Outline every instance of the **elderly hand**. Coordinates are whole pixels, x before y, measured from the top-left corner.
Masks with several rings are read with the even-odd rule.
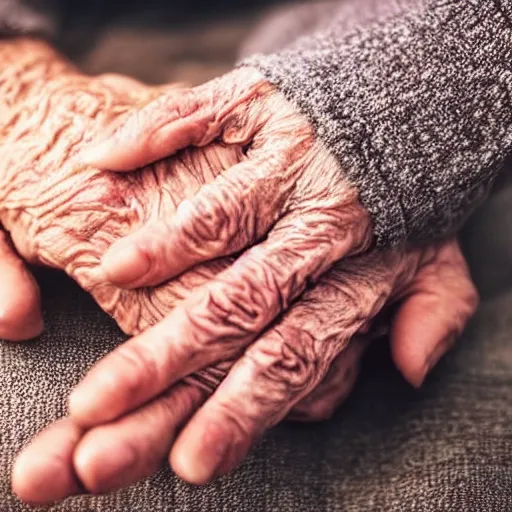
[[[16,312],[18,321],[10,321],[11,335],[3,338],[18,339],[25,335],[23,320],[30,312],[39,313],[38,290],[15,251],[27,261],[64,270],[92,294],[103,309],[112,315],[125,332],[135,334],[158,322],[194,287],[210,279],[230,262],[215,262],[186,274],[171,283],[151,289],[123,290],[106,282],[99,267],[102,255],[112,243],[155,218],[173,214],[182,199],[195,193],[204,182],[213,180],[216,175],[237,162],[239,157],[237,150],[213,144],[199,151],[185,152],[180,156],[146,168],[131,176],[115,175],[77,164],[75,156],[88,140],[129,109],[139,107],[158,95],[162,89],[148,87],[124,77],[116,76],[87,77],[79,73],[43,43],[26,40],[4,41],[0,45],[0,97],[0,222],[8,234],[0,238],[0,264],[10,272],[3,272],[0,311],[5,318],[10,310]],[[12,308],[4,307],[7,299]]]
[[[86,141],[113,119],[157,95],[160,91],[119,76],[86,77],[77,72],[45,45],[27,40],[18,40],[0,44],[2,111],[0,139],[1,167],[0,218],[12,237],[14,247],[6,236],[1,238],[3,281],[1,304],[10,304],[12,309],[4,308],[17,322],[10,321],[11,339],[26,337],[35,326],[36,334],[42,327],[41,322],[24,323],[32,315],[40,319],[38,288],[15,251],[32,262],[65,270],[93,294],[100,305],[113,316],[126,332],[136,333],[159,321],[196,287],[209,280],[229,264],[229,260],[206,264],[161,287],[142,290],[124,291],[105,282],[98,267],[102,255],[110,243],[153,218],[172,214],[182,199],[195,193],[204,182],[212,181],[217,174],[237,163],[241,156],[236,149],[214,144],[202,149],[185,152],[179,156],[146,168],[133,176],[118,176],[78,165],[72,158]],[[364,345],[355,340],[335,361],[336,379],[329,377],[314,397],[301,405],[297,412],[302,418],[314,418],[329,412],[355,379],[355,363]],[[181,384],[187,393],[172,398],[176,408],[165,424],[170,433],[192,413],[219,382],[232,362],[226,362],[189,377],[189,384]],[[326,329],[342,329],[329,321],[329,296],[325,296],[326,307],[318,312],[318,322]],[[27,492],[35,492],[30,473],[22,472]],[[287,322],[289,329],[300,330],[303,319],[298,317]],[[313,291],[309,300],[317,306],[323,295]],[[348,375],[342,388],[331,389],[347,371]],[[169,440],[158,438],[169,449]],[[95,476],[86,465],[90,475],[86,482]],[[109,485],[99,479],[99,485]],[[0,336],[7,337],[4,329]],[[46,488],[55,493],[51,485]]]
[[[238,152],[239,160],[181,204],[174,215],[163,216],[113,246],[102,260],[101,270],[112,285],[130,289],[154,285],[181,274],[190,267],[238,252],[250,244],[260,241],[188,298],[154,329],[133,340],[117,355],[116,375],[97,377],[98,390],[90,383],[79,388],[71,397],[70,410],[77,420],[88,426],[111,420],[145,403],[182,378],[211,364],[236,358],[310,285],[342,257],[360,252],[369,246],[372,238],[369,215],[359,203],[356,191],[344,180],[342,171],[334,159],[314,137],[312,128],[277,91],[252,68],[241,69],[196,89],[181,89],[165,93],[125,120],[109,140],[83,159],[88,164],[127,169],[158,159],[189,145],[205,147],[215,140]],[[289,334],[282,340],[294,350],[302,341],[289,339]]]
[[[248,316],[242,312],[233,313],[222,333],[205,324],[209,348],[203,350],[205,358],[214,360],[218,340],[223,336],[235,341],[232,351],[237,351],[249,343],[312,282],[343,256],[356,254],[368,248],[372,241],[370,217],[358,200],[357,192],[344,178],[343,171],[325,148],[315,139],[312,127],[279,92],[252,68],[242,68],[197,88],[174,91],[163,95],[123,121],[105,142],[81,155],[85,162],[106,169],[129,170],[167,156],[189,145],[202,147],[216,140],[241,151],[244,158],[201,189],[194,197],[181,203],[175,215],[147,226],[114,245],[103,259],[102,267],[111,282],[127,289],[158,284],[201,262],[227,255],[235,255],[243,249],[256,243],[210,286],[209,293],[212,300],[193,313],[209,317],[211,323],[225,323],[222,312],[213,305],[222,303],[229,312],[235,312],[237,299],[257,287],[262,290],[262,302]],[[182,353],[194,348],[185,346],[190,340],[183,340]]]
[[[234,391],[228,386],[243,384],[233,403],[232,417],[248,421],[249,428],[223,470],[236,464],[259,434],[290,411],[297,417],[314,419],[328,415],[347,392],[355,376],[354,367],[365,345],[352,337],[365,331],[390,294],[409,289],[404,285],[415,272],[424,276],[421,287],[408,290],[424,298],[418,301],[412,297],[402,306],[417,316],[418,304],[432,311],[432,328],[406,336],[413,324],[404,313],[394,324],[394,359],[408,380],[418,385],[426,371],[447,347],[446,334],[459,331],[474,307],[475,295],[457,248],[449,250],[448,264],[433,249],[421,258],[412,254],[369,255],[325,274],[316,287],[307,290],[302,299],[239,360],[240,352],[229,359],[221,349],[213,367],[207,368],[198,352],[197,373],[184,372],[185,381],[163,375],[157,384],[164,393],[135,411],[129,388],[144,379],[152,353],[157,357],[168,323],[158,325],[104,362],[95,375],[100,381],[107,374],[106,386],[98,396],[99,402],[120,399],[120,406],[99,411],[115,421],[108,424],[97,417],[90,418],[91,408],[80,408],[80,395],[74,397],[73,419],[57,425],[59,444],[48,430],[19,461],[13,483],[20,496],[33,501],[55,500],[77,490],[76,474],[89,491],[100,491],[121,486],[152,472],[170,451],[180,429],[193,417],[192,428],[203,428],[202,411],[193,416],[235,362],[225,382],[203,409],[215,413],[215,404]],[[85,78],[40,43],[20,41],[0,44],[0,59],[16,55],[11,64],[1,68],[4,104],[0,136],[0,218],[18,252],[29,261],[63,269],[94,295],[99,304],[113,316],[126,332],[138,333],[169,315],[178,321],[169,334],[176,334],[181,326],[189,326],[194,319],[187,315],[188,305],[204,295],[213,278],[230,269],[231,258],[204,263],[157,288],[124,290],[107,281],[99,262],[110,244],[158,218],[170,218],[183,198],[192,198],[203,184],[244,161],[245,153],[237,146],[215,142],[203,148],[192,149],[129,175],[106,173],[76,163],[76,157],[90,138],[106,128],[112,120],[148,102],[162,92],[121,77]],[[190,467],[185,464],[190,442],[180,441],[173,453],[173,466],[181,475],[195,482],[210,478],[212,468],[198,468],[199,457],[191,452]],[[251,308],[263,305],[266,291],[254,286],[251,296],[241,294],[236,304],[251,317]],[[230,429],[237,427],[214,414],[212,425],[221,428],[209,442],[229,441]],[[112,388],[110,363],[116,359],[122,362],[120,388]],[[132,397],[142,405],[154,391],[146,387]],[[82,388],[82,399],[98,384],[93,376]],[[447,281],[445,272],[453,273],[453,287]],[[199,452],[209,448],[196,441]],[[86,424],[99,424],[86,432]],[[443,278],[440,284],[432,268]],[[346,372],[350,376],[338,386]],[[427,265],[432,258],[440,264]]]
[[[72,417],[58,422],[39,435],[20,457],[15,468],[13,484],[15,490],[23,499],[37,503],[44,503],[82,492],[108,492],[155,472],[168,455],[174,471],[189,481],[200,483],[230,471],[245,457],[249,449],[265,430],[287,416],[304,420],[318,420],[328,417],[351,389],[357,374],[358,362],[371,335],[371,321],[384,305],[398,301],[398,308],[389,323],[393,358],[405,374],[412,368],[430,369],[451,345],[476,306],[476,294],[457,244],[453,241],[443,245],[409,253],[370,254],[338,264],[311,289],[256,343],[237,362],[227,361],[174,385],[145,405],[112,421],[87,429]],[[148,369],[123,347],[100,363],[82,385],[82,392],[98,393],[102,384],[108,387],[102,398],[107,414],[120,398],[126,406],[125,395],[116,396],[109,393],[117,364],[132,363],[132,373],[120,373],[121,387],[128,386],[136,394],[135,384]],[[149,352],[154,338],[150,333],[146,340]],[[202,405],[212,390],[214,395]],[[227,371],[227,377],[214,392]],[[379,324],[385,325],[386,319],[380,318]]]
[[[318,343],[312,330],[308,336],[287,330],[262,332],[337,260],[366,250],[372,241],[370,219],[333,157],[315,139],[311,125],[254,69],[242,68],[200,87],[166,93],[119,124],[109,139],[81,157],[88,163],[112,169],[127,169],[158,159],[190,144],[201,148],[215,140],[241,152],[241,161],[201,188],[195,196],[181,203],[175,215],[154,222],[112,246],[102,261],[102,269],[110,283],[129,289],[152,285],[184,272],[187,268],[220,256],[236,253],[256,242],[223,271],[184,300],[162,323],[133,339],[98,365],[70,397],[70,413],[78,423],[88,428],[116,419],[155,398],[181,379],[209,365],[237,358],[245,353],[199,417],[185,432],[194,432],[198,439],[208,424],[217,424],[231,441],[220,444],[216,435],[206,448],[197,442],[191,453],[175,448],[188,463],[180,473],[190,481],[205,481],[212,477],[216,468],[198,469],[200,459],[215,460],[208,450],[229,444],[249,445],[319,382],[340,348],[334,336],[331,343]],[[367,322],[383,306],[374,301],[364,314],[355,300],[346,306],[346,314]],[[410,381],[419,386],[425,375],[427,363],[419,360],[402,368]],[[300,367],[299,362],[310,361],[306,380],[295,390],[293,373]],[[428,344],[416,350],[424,355],[430,350]],[[277,365],[284,368],[281,373],[268,369]],[[296,362],[290,366],[280,360],[290,358]],[[261,389],[267,398],[262,408]],[[361,326],[354,324],[352,334]]]

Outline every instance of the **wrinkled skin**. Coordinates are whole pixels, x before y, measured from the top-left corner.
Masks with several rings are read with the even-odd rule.
[[[255,371],[260,371],[267,384],[258,390],[259,403],[253,403],[255,420],[262,411],[272,414],[270,426],[284,418],[289,408],[278,408],[284,397],[289,398],[292,418],[308,421],[326,420],[350,391],[357,376],[360,358],[367,344],[368,321],[389,299],[402,297],[401,304],[391,323],[391,337],[394,361],[404,367],[413,360],[427,363],[426,373],[450,347],[476,306],[476,297],[457,246],[453,242],[424,252],[401,255],[375,255],[345,263],[320,280],[316,288],[307,291],[300,302],[294,305],[278,324],[262,338],[267,350],[263,352],[254,351],[237,362],[234,368],[253,362]],[[197,479],[188,478],[191,462],[206,444],[220,441],[233,435],[216,421],[216,412],[203,403],[209,394],[203,386],[215,388],[232,364],[228,362],[205,372],[195,381],[191,378],[175,385],[150,403],[116,420],[88,429],[70,418],[59,421],[41,433],[18,458],[13,477],[13,488],[22,499],[35,503],[47,503],[73,494],[85,492],[107,492],[124,486],[156,471],[171,451],[171,464],[178,474],[199,483]],[[210,463],[220,464],[215,469],[215,476],[228,472],[244,458],[256,438],[245,435],[246,425],[238,425],[235,414],[243,403],[224,403],[225,410],[232,411],[236,441],[230,450],[219,455],[215,450],[198,459],[207,463],[205,481],[210,478]],[[324,360],[316,358],[338,350],[338,354],[328,370],[321,367]],[[280,345],[290,332],[301,345]],[[204,421],[208,424],[208,431],[196,432]],[[249,381],[253,374],[249,371],[246,375]]]
[[[161,395],[136,410],[113,416],[90,427],[74,417],[61,421],[42,433],[19,459],[13,477],[14,490],[26,501],[48,502],[82,490],[101,492],[126,485],[155,471],[170,452],[173,468],[188,480],[201,482],[229,470],[241,461],[257,437],[288,414],[307,421],[327,418],[353,386],[361,354],[372,335],[367,330],[384,305],[399,300],[404,301],[391,326],[395,362],[411,382],[420,383],[415,372],[408,374],[408,363],[415,357],[423,375],[459,333],[476,306],[476,295],[457,245],[454,241],[424,250],[365,255],[336,266],[321,278],[242,356],[226,338],[226,349],[219,347],[215,365],[191,375],[184,369],[173,377],[177,383],[171,386],[165,371],[147,375],[163,384]],[[177,303],[197,300],[194,291],[226,269],[232,261],[228,258],[204,263],[159,287],[124,290],[108,282],[99,261],[112,243],[155,219],[172,216],[181,200],[192,195],[226,169],[247,158],[241,135],[232,127],[229,140],[213,142],[201,148],[190,149],[129,175],[113,174],[80,164],[76,158],[83,146],[117,117],[155,98],[161,91],[121,77],[84,78],[37,42],[15,42],[17,53],[11,63],[0,47],[0,58],[5,59],[2,71],[0,146],[0,219],[20,255],[29,261],[62,269],[79,282],[127,333],[148,333],[144,340],[148,355],[153,351],[151,339],[158,326],[147,329],[169,314],[185,315]],[[223,411],[231,416],[230,431],[221,422],[211,421],[208,434],[197,430],[206,418],[217,418],[209,402],[195,413],[233,366],[219,390],[235,385],[242,393],[258,373],[262,388],[249,390],[247,402],[223,403]],[[227,452],[206,454],[216,467],[191,468],[204,446],[223,438],[236,440]],[[122,378],[138,387],[138,362],[127,349],[114,354],[123,365],[133,365]],[[255,288],[249,298],[242,294],[235,313],[250,314],[266,291]],[[340,182],[340,195],[349,207],[346,211],[360,211],[353,191]],[[311,164],[324,168],[330,157],[318,146],[311,146]],[[239,424],[237,413],[249,407],[253,423]],[[23,266],[16,266],[25,283],[31,283]],[[34,283],[25,285],[31,289],[33,304],[38,303]],[[112,395],[113,402],[125,407],[124,397]],[[369,230],[361,225],[361,241]],[[13,254],[6,238],[5,246],[10,258]],[[266,420],[263,424],[256,421],[262,413]],[[278,229],[272,243],[279,244]],[[19,316],[30,315],[20,307]],[[173,329],[179,332],[179,316]]]
[[[171,465],[188,481],[202,483],[231,468],[263,431],[278,422],[288,410],[318,383],[340,348],[335,339],[317,346],[315,337],[278,327],[268,335],[263,332],[324,272],[339,261],[368,251],[373,241],[372,224],[353,187],[345,179],[345,172],[318,140],[310,123],[257,69],[242,67],[203,85],[163,94],[103,133],[81,157],[84,162],[120,172],[173,154],[183,147],[202,147],[219,140],[230,146],[242,146],[244,158],[201,189],[192,198],[181,203],[174,216],[161,218],[113,245],[101,262],[108,281],[127,289],[156,284],[176,276],[194,265],[245,250],[230,266],[191,295],[156,327],[135,338],[97,364],[70,396],[70,414],[80,425],[92,427],[114,420],[148,402],[186,376],[210,364],[245,353],[198,414],[188,423],[171,453]],[[401,369],[411,382],[420,384],[429,365],[429,349],[423,348],[425,359]],[[307,376],[295,387],[296,372]],[[375,302],[370,317],[383,306]],[[312,362],[303,371],[300,361]],[[296,364],[281,361],[290,357]],[[232,460],[225,454],[238,453]],[[359,303],[349,309],[358,310]]]

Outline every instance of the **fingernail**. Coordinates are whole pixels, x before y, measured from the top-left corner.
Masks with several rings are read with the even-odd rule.
[[[125,286],[129,287],[133,285],[150,271],[150,261],[145,252],[143,251],[132,242],[116,245],[107,252],[102,259],[101,263],[101,267],[110,283],[120,286]]]
[[[457,335],[452,334],[448,334],[440,343],[438,343],[434,349],[427,358],[425,365],[424,372],[418,387],[422,385],[426,377],[433,369],[438,363],[443,356],[453,344]]]

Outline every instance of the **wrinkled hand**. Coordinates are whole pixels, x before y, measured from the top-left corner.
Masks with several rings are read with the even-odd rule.
[[[221,256],[235,254],[256,243],[214,278],[184,300],[162,323],[129,342],[98,365],[70,397],[70,413],[85,428],[112,421],[150,401],[184,377],[216,362],[234,360],[244,353],[216,393],[201,410],[203,419],[194,421],[184,432],[194,432],[199,439],[208,415],[233,438],[233,424],[237,424],[247,446],[297,402],[306,388],[309,392],[319,382],[344,343],[318,343],[304,334],[276,328],[258,339],[262,332],[335,262],[366,250],[372,242],[371,224],[367,213],[359,203],[356,192],[343,178],[343,170],[315,138],[310,124],[254,69],[242,68],[200,87],[164,94],[118,125],[107,140],[81,157],[88,163],[110,169],[127,170],[165,156],[190,145],[203,147],[215,140],[241,151],[241,161],[201,188],[194,197],[181,203],[175,215],[146,226],[112,246],[102,261],[102,269],[110,283],[130,289],[157,284],[184,271],[188,268]],[[310,361],[314,370],[296,390],[286,372],[273,377],[269,390],[268,365],[284,364],[277,356],[286,359],[289,353],[300,361]],[[213,476],[215,468],[199,469],[198,460],[208,458],[208,449],[196,443],[197,450],[181,457],[189,463],[180,473],[190,481],[205,481]],[[351,304],[347,313],[368,322],[383,304],[370,303],[374,309],[361,313],[357,304]],[[419,384],[425,375],[425,364],[402,369],[412,383]],[[209,449],[225,447],[216,437]],[[269,398],[261,408],[261,389]],[[353,335],[361,326],[353,324]]]
[[[347,395],[354,383],[360,358],[371,336],[370,323],[386,304],[398,301],[399,306],[389,324],[393,357],[408,379],[418,377],[407,373],[414,367],[426,373],[449,348],[476,306],[476,294],[457,244],[453,241],[438,247],[407,253],[371,254],[339,264],[285,314],[275,327],[264,335],[235,363],[228,361],[171,387],[146,405],[119,418],[88,430],[72,417],[52,425],[31,444],[18,460],[13,481],[16,492],[26,500],[43,503],[81,492],[105,492],[124,486],[157,470],[168,455],[173,469],[187,480],[198,483],[228,472],[243,459],[252,445],[266,429],[280,421],[291,411],[291,418],[306,420],[326,419]],[[82,392],[98,392],[101,384],[110,388],[117,364],[132,364],[131,372],[120,374],[121,388],[128,386],[136,394],[135,384],[145,372],[154,372],[154,368],[145,366],[125,345],[101,362],[82,385]],[[121,399],[126,407],[125,394],[117,396],[107,392],[100,399],[108,412]],[[227,372],[227,376],[210,398],[202,405]],[[149,335],[147,348],[150,353],[152,340]],[[386,320],[381,318],[379,324],[386,325]]]
[[[0,221],[9,232],[16,251],[29,261],[63,269],[94,295],[99,304],[128,332],[141,332],[171,313],[178,323],[159,325],[134,340],[124,352],[118,352],[123,377],[119,387],[137,385],[153,355],[158,358],[162,333],[174,337],[194,319],[186,315],[187,305],[203,296],[214,276],[222,276],[233,260],[227,258],[205,263],[158,288],[126,290],[106,281],[99,261],[112,243],[158,218],[171,218],[182,199],[193,197],[203,184],[212,182],[216,176],[243,162],[247,155],[238,145],[215,142],[203,148],[187,150],[169,159],[124,176],[77,164],[75,158],[89,141],[115,119],[155,98],[161,92],[121,77],[84,78],[40,44],[27,42],[25,50],[0,72],[20,71],[20,80],[0,80],[3,95],[0,140]],[[421,259],[425,268],[443,268],[453,277],[454,289],[446,282],[435,294],[429,284],[416,289],[436,319],[434,327],[408,337],[396,325],[408,325],[407,320],[395,321],[395,361],[408,380],[418,385],[430,364],[446,349],[445,334],[459,331],[474,306],[474,292],[460,256],[438,266],[429,266],[418,256],[394,254],[385,261],[369,256],[328,273],[257,343],[241,359],[225,357],[222,345],[215,365],[206,369],[198,349],[195,373],[185,372],[186,380],[178,382],[178,376],[156,382],[164,394],[123,417],[123,412],[134,407],[129,398],[113,411],[113,422],[85,431],[89,409],[81,409],[75,398],[75,419],[56,425],[60,440],[56,444],[53,430],[47,431],[19,461],[13,484],[22,498],[46,501],[77,491],[76,474],[90,492],[118,487],[151,473],[168,454],[179,432],[235,363],[226,382],[243,384],[231,409],[220,412],[249,419],[247,432],[240,438],[221,472],[236,464],[259,435],[289,411],[303,419],[327,416],[347,391],[355,375],[354,367],[365,344],[348,342],[356,333],[363,333],[388,298],[419,269]],[[173,467],[183,476],[193,481],[210,478],[212,467],[200,467],[200,455],[218,441],[228,441],[235,425],[214,414],[212,425],[219,424],[221,429],[203,444],[194,439],[196,453],[190,452],[190,441],[182,437],[173,452]],[[235,312],[246,311],[250,321],[253,307],[264,306],[265,292],[254,288],[251,296],[241,292]],[[203,409],[210,412],[234,391],[223,384]],[[190,425],[195,429],[205,426],[200,411]],[[99,396],[100,402],[113,390],[109,383]],[[415,313],[414,302],[412,297],[402,306]],[[145,340],[149,343],[134,354],[133,346]],[[255,387],[246,368],[255,369]],[[145,388],[142,395],[154,397],[153,390]],[[337,384],[344,374],[350,375],[341,387]],[[439,279],[427,278],[436,289]],[[24,272],[19,261],[11,267]],[[86,394],[95,386],[83,387]],[[268,379],[275,388],[264,386]],[[114,453],[114,459],[101,458]]]
[[[10,233],[0,240],[3,287],[0,299],[11,336],[0,330],[0,337],[16,339],[27,337],[27,318],[34,314],[40,319],[39,291],[17,252],[29,261],[65,270],[95,296],[99,304],[114,317],[126,332],[139,332],[160,320],[195,287],[207,281],[229,264],[229,260],[206,264],[163,286],[153,289],[126,291],[106,283],[98,269],[101,255],[113,241],[152,218],[173,213],[178,203],[185,197],[193,195],[204,182],[212,181],[217,174],[237,163],[241,156],[237,149],[214,144],[200,150],[184,152],[180,156],[142,170],[136,176],[122,177],[77,165],[73,158],[87,139],[130,108],[138,107],[161,92],[121,76],[84,77],[43,44],[22,40],[0,44],[0,59],[4,64],[0,78],[2,109],[0,140],[1,167],[0,218]],[[232,362],[227,362],[190,377],[184,388],[196,401],[178,395],[173,399],[182,405],[182,413],[168,420],[176,426],[197,409],[199,397],[205,398],[219,382]],[[354,357],[361,352],[362,343],[355,343],[336,359],[337,374],[349,372],[348,384],[355,379]],[[324,384],[324,392],[299,410],[302,418],[318,416],[320,402],[323,409],[335,406],[326,397],[340,392]],[[318,313],[320,325],[330,314],[327,309]],[[28,326],[38,332],[43,325],[33,321]],[[320,299],[321,293],[310,296],[313,302]],[[300,325],[288,322],[290,328],[299,329]],[[338,328],[331,322],[330,329]]]
[[[99,267],[101,257],[112,243],[155,218],[173,214],[182,199],[195,193],[201,185],[238,161],[237,150],[213,144],[201,151],[189,152],[146,168],[131,176],[116,176],[77,163],[76,156],[89,139],[132,108],[139,108],[159,94],[161,89],[148,87],[128,78],[117,76],[86,77],[80,74],[44,44],[25,40],[0,43],[0,158],[0,222],[9,234],[0,239],[1,265],[8,266],[14,277],[8,281],[9,274],[3,272],[0,311],[14,311],[12,297],[18,298],[18,312],[39,312],[38,291],[17,254],[27,261],[64,270],[93,295],[101,307],[114,317],[124,331],[131,334],[139,332],[161,320],[194,287],[207,281],[227,265],[227,261],[208,264],[165,285],[151,289],[123,290],[106,282]],[[15,315],[10,315],[11,338],[23,338],[23,322],[15,322]],[[10,309],[3,305],[3,297],[10,301]],[[26,287],[18,286],[23,277]]]
[[[156,285],[201,262],[236,253],[247,247],[257,243],[212,283],[208,291],[209,299],[192,314],[207,317],[211,323],[222,322],[220,310],[214,311],[214,304],[223,304],[221,309],[236,311],[236,301],[256,287],[263,291],[262,301],[249,317],[242,312],[231,315],[230,325],[220,332],[207,325],[203,326],[212,347],[221,336],[237,339],[236,350],[249,343],[310,284],[342,257],[363,251],[371,244],[372,236],[369,216],[358,200],[357,191],[347,183],[337,162],[314,136],[312,127],[283,96],[254,69],[243,68],[194,89],[184,89],[163,95],[123,121],[106,141],[81,156],[85,161],[106,169],[129,170],[167,156],[184,147],[192,146],[203,147],[217,139],[243,153],[241,161],[201,188],[194,197],[181,203],[175,215],[149,225],[114,245],[104,258],[102,267],[111,282],[125,288]],[[201,336],[196,330],[189,337],[200,343]],[[210,360],[215,358],[214,349],[208,350]]]
[[[110,420],[145,403],[184,377],[220,360],[234,360],[312,283],[342,257],[364,251],[372,241],[369,215],[358,202],[356,190],[347,183],[336,161],[315,138],[311,126],[255,69],[240,69],[196,89],[183,89],[164,94],[124,121],[109,140],[93,153],[95,157],[80,155],[86,163],[115,168],[132,169],[192,145],[202,148],[216,141],[238,151],[240,160],[200,188],[196,195],[180,203],[175,215],[162,217],[113,246],[103,259],[101,268],[110,284],[127,289],[155,285],[181,274],[190,267],[238,252],[254,242],[261,241],[185,300],[162,322],[147,334],[130,342],[120,354],[117,372],[101,385],[101,392],[73,393],[70,404],[71,413],[87,427]],[[117,399],[106,406],[108,392]],[[144,372],[133,371],[142,364]],[[145,348],[150,338],[152,350]]]

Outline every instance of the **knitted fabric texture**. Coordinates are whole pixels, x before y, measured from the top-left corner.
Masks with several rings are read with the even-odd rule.
[[[454,232],[488,193],[510,149],[512,141],[511,69],[512,49],[511,0],[493,0],[466,1],[433,0],[425,3],[395,3],[395,13],[347,33],[344,8],[322,29],[297,41],[282,51],[268,55],[260,54],[243,61],[242,65],[256,66],[272,82],[305,114],[315,127],[318,135],[339,160],[348,177],[358,187],[362,201],[372,215],[378,244],[385,248],[405,241],[422,242]]]

